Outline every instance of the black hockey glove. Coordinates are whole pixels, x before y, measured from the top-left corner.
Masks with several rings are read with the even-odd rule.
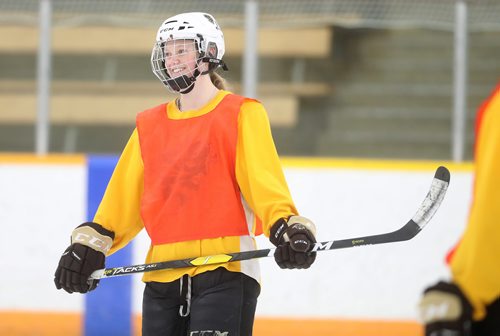
[[[434,285],[425,289],[423,296],[419,304],[421,319],[425,326],[425,336],[443,336],[447,335],[454,336],[470,336],[470,332],[472,323],[472,316],[473,310],[471,305],[458,286],[452,283],[444,282],[441,281]]]
[[[312,265],[316,257],[316,252],[310,252],[316,243],[315,234],[315,225],[308,219],[301,216],[291,216],[288,220],[280,219],[272,226],[271,231],[270,240],[276,247],[274,255],[275,260],[280,267],[284,269],[307,269]]]
[[[105,264],[105,256],[112,244],[114,237],[114,233],[93,222],[88,222],[79,226],[73,231],[71,239],[71,245],[66,249],[61,257],[55,273],[54,281],[57,289],[63,289],[69,293],[77,292],[81,293],[85,293],[95,289],[100,280],[88,280],[89,276],[96,270],[104,268]]]

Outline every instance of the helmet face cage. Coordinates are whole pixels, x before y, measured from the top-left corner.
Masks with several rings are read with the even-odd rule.
[[[202,64],[202,55],[199,53],[197,44],[195,40],[185,39],[178,39],[174,40],[168,40],[165,42],[158,42],[154,44],[151,61],[153,72],[168,89],[173,92],[181,92],[191,86],[199,75],[206,70],[200,68]]]
[[[158,31],[156,37],[156,42],[153,48],[151,59],[151,63],[153,72],[168,89],[175,92],[185,92],[184,87],[191,88],[198,76],[209,72],[221,65],[225,70],[228,70],[222,60],[225,49],[223,33],[212,15],[206,13],[194,12],[180,14],[170,18],[163,22]],[[184,71],[189,67],[179,66],[176,68],[171,68],[171,63],[177,55],[179,59],[184,59],[182,52],[178,55],[172,54],[172,50],[177,48],[184,49],[186,52],[196,50],[197,54],[191,57],[195,64],[190,67],[191,71]],[[208,67],[202,66],[206,62]]]

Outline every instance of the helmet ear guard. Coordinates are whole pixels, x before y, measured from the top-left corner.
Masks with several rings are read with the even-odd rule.
[[[214,42],[208,42],[206,47],[205,50],[205,56],[200,59],[204,62],[210,63],[209,64],[209,71],[214,71],[217,67],[221,66],[223,70],[228,71],[228,68],[226,64],[222,60],[217,58],[218,50],[217,44]]]

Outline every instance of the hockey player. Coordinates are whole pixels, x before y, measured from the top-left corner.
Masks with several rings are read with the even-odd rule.
[[[475,158],[475,179],[473,193],[473,201],[469,216],[467,227],[460,242],[448,257],[452,278],[449,282],[441,281],[425,290],[420,304],[421,316],[425,324],[425,336],[500,336],[500,330],[500,82],[491,97],[482,105],[478,112],[476,127]]]
[[[273,141],[266,112],[261,102],[225,91],[223,79],[214,72],[217,67],[227,68],[222,59],[225,49],[223,34],[213,15],[202,13],[183,13],[167,19],[159,28],[151,57],[152,71],[168,89],[178,94],[177,99],[139,113],[136,120],[136,127],[122,153],[93,221],[81,224],[73,230],[71,243],[60,259],[55,275],[55,286],[68,292],[86,293],[96,288],[98,282],[88,283],[88,277],[95,270],[104,268],[106,256],[125,246],[144,227],[152,240],[146,259],[147,263],[257,249],[254,236],[264,233],[276,247],[275,259],[280,268],[309,268],[315,259],[315,253],[310,252],[315,241],[315,227],[311,221],[299,215],[290,195]],[[260,292],[258,264],[256,260],[237,262],[184,269],[163,270],[144,274],[145,289],[143,295],[142,330],[143,336],[199,334],[251,335],[257,299]]]

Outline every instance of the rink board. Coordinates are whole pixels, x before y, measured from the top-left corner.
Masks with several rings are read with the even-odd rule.
[[[450,188],[441,208],[426,229],[409,242],[324,252],[319,255],[315,264],[307,271],[289,271],[278,269],[271,258],[261,259],[262,277],[262,291],[258,303],[255,335],[299,334],[304,330],[335,335],[355,335],[393,334],[418,335],[419,329],[416,307],[420,293],[426,285],[448,275],[443,259],[446,253],[457,241],[466,222],[472,183],[471,165],[436,162],[411,162],[285,158],[283,162],[290,189],[300,212],[314,220],[318,227],[318,240],[341,239],[390,231],[399,227],[412,217],[427,192],[434,169],[444,163],[452,173]],[[0,221],[8,234],[0,235],[1,264],[9,275],[0,278],[0,335],[25,335],[36,330],[37,335],[83,335],[85,324],[86,295],[69,294],[54,289],[52,278],[59,256],[68,243],[71,230],[88,217],[88,156],[52,156],[41,158],[28,155],[0,155]],[[143,286],[139,276],[132,276],[129,287],[131,317],[129,326],[132,334],[137,334]],[[143,263],[149,242],[145,234],[141,232],[131,248],[132,263]],[[259,248],[271,247],[266,238],[258,237]],[[94,295],[105,295],[106,289],[101,285]],[[297,285],[307,296],[298,298]]]

